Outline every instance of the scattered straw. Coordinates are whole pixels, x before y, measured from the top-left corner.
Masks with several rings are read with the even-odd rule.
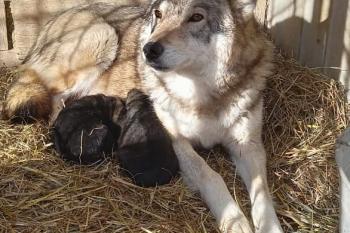
[[[40,124],[21,126],[12,126],[0,120],[0,232],[153,232],[217,232],[215,221],[199,197],[187,190],[180,178],[165,186],[149,189],[137,187],[128,179],[120,174],[120,170],[115,162],[107,161],[103,164],[91,167],[69,165],[60,160],[52,149],[48,133],[48,128]],[[266,96],[266,107],[264,137],[269,158],[268,163],[268,179],[276,204],[279,217],[286,232],[336,232],[338,220],[338,176],[334,159],[334,143],[336,138],[348,123],[346,116],[346,107],[342,90],[335,82],[298,65],[293,60],[286,60],[280,56],[276,56],[276,72],[269,80]],[[248,215],[249,211],[249,199],[231,163],[224,156],[221,149],[202,154],[208,161],[224,178],[234,196]],[[0,95],[4,95],[14,74],[1,68]]]

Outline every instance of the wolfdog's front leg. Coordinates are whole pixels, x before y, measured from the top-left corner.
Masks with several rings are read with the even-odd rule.
[[[273,206],[272,199],[270,195],[267,183],[266,162],[266,153],[261,139],[262,111],[262,102],[248,113],[247,116],[243,117],[231,128],[230,133],[225,144],[230,153],[243,180],[248,190],[252,205],[252,216],[255,228],[257,233],[278,233],[283,232]]]
[[[233,199],[226,186],[221,176],[209,167],[209,166],[194,150],[188,140],[182,138],[180,139],[174,139],[173,146],[178,158],[183,178],[191,188],[199,191],[201,196],[208,206],[216,219],[222,232],[229,233],[251,233],[252,231],[248,221],[237,204]]]
[[[253,141],[255,142],[237,143],[232,143],[229,148],[232,153],[232,157],[243,180],[248,190],[252,205],[252,216],[255,228],[257,233],[278,233],[283,232],[275,212],[270,194],[269,193],[266,176],[266,156],[264,147],[261,141]]]

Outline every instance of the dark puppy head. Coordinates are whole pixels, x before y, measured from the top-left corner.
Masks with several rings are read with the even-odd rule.
[[[124,104],[119,98],[107,97],[103,95],[96,95],[94,96],[89,96],[73,101],[64,109],[59,114],[54,124],[53,134],[55,146],[60,155],[67,160],[84,164],[94,163],[101,160],[110,155],[117,142],[121,129],[121,127],[113,122],[113,118],[118,118],[115,113],[121,114],[124,110]]]
[[[165,184],[169,182],[178,172],[178,162],[172,146],[171,140],[155,113],[151,102],[145,94],[133,88],[128,94],[126,101],[126,108],[127,112],[124,120],[122,132],[119,141],[119,148],[117,152],[121,167],[125,169],[131,177],[135,180],[136,184],[146,187]]]

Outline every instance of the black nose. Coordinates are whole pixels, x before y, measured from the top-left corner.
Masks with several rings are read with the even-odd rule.
[[[164,50],[164,48],[161,43],[157,42],[149,42],[144,46],[143,51],[148,61],[153,61],[157,59],[163,54]]]

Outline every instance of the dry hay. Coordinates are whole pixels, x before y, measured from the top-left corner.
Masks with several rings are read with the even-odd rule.
[[[47,127],[40,124],[21,126],[12,126],[0,120],[0,231],[9,232],[193,232],[217,232],[214,219],[198,196],[187,190],[180,177],[168,185],[151,189],[144,189],[133,185],[131,181],[122,175],[115,162],[107,161],[101,165],[90,167],[68,165],[58,158],[52,148]],[[276,56],[276,72],[269,80],[266,95],[266,107],[264,137],[269,158],[268,163],[268,180],[275,199],[277,211],[286,232],[336,232],[338,221],[338,176],[334,159],[334,144],[336,137],[347,126],[346,107],[342,90],[335,82],[298,65],[293,60],[286,60],[280,56]],[[202,154],[208,161],[225,179],[231,192],[248,215],[249,201],[245,190],[239,180],[231,163],[225,158],[220,150]],[[0,94],[4,95],[7,85],[15,74],[2,69]]]

